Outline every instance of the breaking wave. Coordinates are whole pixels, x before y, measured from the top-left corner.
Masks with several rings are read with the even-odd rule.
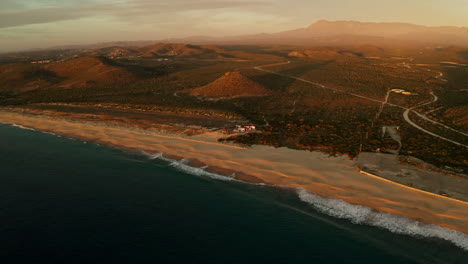
[[[56,137],[62,138],[63,136],[56,134],[52,132],[42,131],[38,130],[28,127],[27,127],[13,123],[9,124],[10,123],[4,123],[0,122],[2,124],[11,125],[13,127],[19,128],[25,130],[35,131],[46,134],[52,135]],[[69,137],[65,137],[65,138],[76,141],[76,139]],[[84,143],[86,143],[85,141]]]
[[[364,206],[351,204],[339,199],[322,197],[301,188],[296,188],[297,194],[301,200],[309,204],[318,211],[327,215],[338,218],[346,219],[355,224],[367,225],[386,229],[394,233],[406,235],[421,238],[435,238],[447,241],[468,252],[468,234],[436,225],[423,223],[409,218],[379,211]],[[170,166],[178,170],[197,176],[203,176],[219,180],[228,181],[238,181],[237,179],[205,171],[208,166],[200,168],[192,167],[185,164],[191,159],[183,159],[179,161],[165,158],[163,153],[149,154],[143,152],[149,159],[159,159],[168,162]]]
[[[161,153],[152,154],[154,155],[150,154],[149,154],[143,151],[142,153],[147,156],[150,160],[157,159],[162,157],[163,153],[159,152]]]
[[[310,204],[314,208],[320,212],[338,218],[350,220],[354,224],[362,224],[386,229],[394,233],[413,236],[415,237],[434,238],[445,240],[452,243],[468,252],[468,234],[439,226],[420,222],[404,217],[388,213],[382,212],[363,206],[350,204],[342,200],[331,198],[325,198],[314,194],[304,189],[297,188],[297,193],[300,199],[305,202]]]
[[[392,214],[378,211],[364,206],[351,204],[339,199],[322,197],[301,188],[295,188],[298,196],[300,200],[309,204],[318,211],[324,214],[334,217],[348,220],[354,224],[368,225],[389,230],[394,233],[412,236],[422,238],[435,238],[447,241],[468,252],[468,234],[436,225],[423,223],[412,219]],[[183,159],[179,161],[164,157],[164,153],[150,154],[144,151],[140,152],[152,161],[156,159],[165,161],[170,166],[180,171],[194,175],[225,181],[229,181],[242,182],[234,178],[235,175],[229,176],[225,176],[209,172],[205,170],[208,166],[199,168],[186,165],[191,159]],[[35,129],[30,128],[15,124],[1,123],[0,124],[5,124],[22,129],[36,131]],[[57,136],[61,137],[53,133],[45,132]],[[264,184],[253,184],[256,185],[266,185]]]
[[[192,167],[188,165],[184,164],[183,160],[179,161],[174,161],[169,165],[181,171],[198,176],[202,176],[212,178],[217,180],[230,181],[237,181],[236,179],[232,177],[224,176],[206,171],[205,170],[204,168],[200,168]]]
[[[295,188],[298,196],[303,201],[309,204],[318,211],[327,215],[334,217],[348,220],[354,224],[368,225],[389,230],[394,233],[411,236],[419,238],[435,238],[447,241],[468,252],[468,234],[436,225],[423,223],[409,218],[379,211],[364,206],[351,204],[339,199],[322,197],[301,188]],[[163,153],[149,154],[144,152],[142,153],[150,159],[158,159],[168,162],[170,166],[180,171],[194,175],[207,177],[218,180],[229,181],[240,181],[232,177],[224,176],[206,171],[207,166],[199,168],[193,167],[185,164],[191,159],[183,159],[179,161],[165,158]]]
[[[11,124],[11,126],[26,130],[36,131],[36,130],[31,128],[16,124],[12,123],[14,124]]]
[[[144,151],[141,152],[151,160],[157,159],[162,160],[168,163],[172,167],[180,171],[197,176],[209,177],[213,179],[225,181],[239,181],[232,177],[225,176],[209,172],[205,170],[209,166],[205,166],[200,168],[190,166],[186,164],[191,160],[189,159],[183,159],[179,161],[171,159],[164,157],[164,153],[149,154]]]

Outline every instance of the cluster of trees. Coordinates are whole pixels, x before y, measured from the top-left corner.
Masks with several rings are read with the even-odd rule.
[[[437,139],[407,125],[402,119],[402,109],[386,106],[379,119],[371,125],[380,106],[378,103],[316,87],[310,84],[285,77],[258,71],[251,68],[263,62],[190,63],[178,65],[175,61],[172,69],[165,68],[164,74],[131,83],[109,84],[96,85],[92,88],[70,89],[41,89],[21,94],[0,93],[0,104],[22,104],[60,102],[100,104],[104,103],[144,110],[162,109],[177,112],[191,111],[198,114],[220,113],[226,116],[244,117],[260,127],[261,133],[253,133],[232,136],[227,140],[249,145],[262,144],[280,147],[326,151],[332,154],[342,153],[355,156],[361,151],[375,151],[379,149],[395,149],[399,146],[395,141],[382,139],[380,128],[384,125],[399,125],[403,144],[401,154],[411,155],[436,165],[467,168],[466,150],[455,145]],[[358,61],[319,62],[301,61],[287,65],[279,66],[274,70],[320,83],[340,89],[382,100],[388,89],[395,88],[406,89],[424,94],[432,87],[424,81],[432,73],[423,73],[400,67],[384,67]],[[272,95],[263,98],[244,98],[216,101],[205,101],[179,92],[207,84],[228,72],[241,67],[250,68],[241,70],[244,74],[272,91]],[[389,98],[410,105],[420,104],[422,100],[430,101],[432,97],[393,95]],[[52,82],[57,78],[48,72],[37,71],[29,73]],[[141,69],[159,67],[153,62],[147,61],[140,65]],[[428,126],[423,120],[412,115],[421,125]],[[119,62],[130,68],[134,62]]]
[[[431,164],[441,167],[449,167],[465,173],[468,171],[468,161],[466,157],[466,148],[453,144],[423,133],[409,126],[401,130],[402,132],[402,136],[405,140],[403,142],[403,147],[400,154],[403,155],[413,156]]]
[[[321,150],[325,151],[331,154],[347,154],[354,158],[359,152],[361,144],[365,141],[365,135],[369,127],[369,123],[368,119],[353,117],[346,117],[340,118],[340,115],[335,115],[335,119],[325,120],[320,117],[320,113],[308,113],[308,115],[300,115],[288,114],[269,121],[269,126],[261,127],[262,133],[252,133],[233,136],[225,140],[248,145],[259,144],[270,145],[276,147],[286,147],[298,149]]]
[[[407,68],[398,64],[398,62],[388,62],[389,66],[373,61],[369,61],[360,59],[351,61],[333,61],[317,63],[309,61],[300,61],[293,64],[278,66],[270,69],[280,73],[299,77],[326,85],[330,87],[371,97],[377,99],[383,99],[387,91],[394,88],[403,89],[413,92],[422,92],[417,88],[427,89],[426,80],[434,74],[420,69]]]

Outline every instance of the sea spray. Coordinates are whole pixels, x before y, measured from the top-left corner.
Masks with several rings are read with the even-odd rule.
[[[355,224],[362,224],[386,229],[394,233],[408,235],[416,237],[436,238],[448,241],[468,252],[468,234],[431,224],[422,223],[408,218],[392,214],[378,211],[364,206],[356,205],[351,204],[339,199],[321,197],[306,190],[301,188],[297,188],[297,194],[301,200],[308,203],[314,208],[320,212],[337,218],[346,219]]]

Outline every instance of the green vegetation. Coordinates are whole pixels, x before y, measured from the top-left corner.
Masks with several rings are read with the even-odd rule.
[[[439,97],[441,101],[416,109],[422,114],[434,109],[428,117],[466,132],[468,124],[466,113],[468,98],[468,68],[460,66],[442,67],[439,60],[448,50],[421,53],[417,50],[404,50],[399,58],[391,58],[398,52],[369,47],[356,50],[346,48],[344,52],[326,53],[334,58],[325,60],[313,57],[298,58],[288,57],[293,47],[231,46],[227,47],[178,45],[176,51],[183,55],[168,55],[172,50],[156,45],[151,48],[126,50],[115,48],[97,51],[99,56],[82,55],[44,65],[20,64],[8,64],[0,66],[1,83],[0,94],[0,105],[28,105],[40,103],[76,103],[92,105],[103,104],[139,109],[159,109],[176,112],[211,113],[221,113],[226,116],[240,116],[259,126],[261,133],[234,135],[224,140],[233,141],[247,145],[264,144],[281,147],[326,151],[331,154],[346,154],[353,158],[361,151],[395,151],[399,146],[397,141],[382,138],[381,131],[382,126],[398,126],[402,141],[400,154],[413,156],[440,166],[448,166],[464,170],[468,170],[468,162],[464,156],[466,148],[438,139],[408,125],[402,118],[403,109],[433,101],[432,91]],[[185,93],[209,84],[223,76],[227,72],[238,72],[269,91],[262,97],[251,97],[215,100],[205,100]],[[421,126],[440,135],[466,144],[466,137],[460,134],[429,123],[415,114],[410,114],[411,119]],[[385,105],[379,115],[381,104],[390,89],[404,89],[413,95],[389,94],[388,103],[400,106]],[[264,68],[279,74],[274,74],[258,70],[253,67],[289,61],[292,63]],[[375,59],[366,58],[368,50],[383,57]],[[435,77],[440,70],[448,82]],[[319,83],[331,89],[316,86],[303,80]],[[149,57],[135,56],[144,50]],[[110,56],[105,54],[120,54],[128,51],[128,55]],[[431,61],[426,65],[416,64]],[[71,66],[81,70],[70,70]],[[411,54],[415,61],[408,59]]]

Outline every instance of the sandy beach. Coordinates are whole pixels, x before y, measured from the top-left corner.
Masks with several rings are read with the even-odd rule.
[[[134,151],[143,151],[149,154],[163,153],[164,157],[180,160],[185,158],[187,164],[196,167],[208,166],[206,170],[225,175],[233,175],[241,180],[287,187],[297,187],[323,197],[340,199],[351,204],[364,206],[383,212],[406,217],[422,222],[452,229],[468,234],[468,203],[410,188],[379,177],[359,172],[355,167],[355,163],[347,157],[329,157],[325,153],[295,150],[284,148],[275,148],[267,146],[253,146],[249,148],[216,142],[222,134],[215,132],[191,136],[180,134],[172,134],[149,130],[134,129],[84,121],[48,118],[44,116],[35,116],[0,110],[0,122],[19,125],[86,141]]]

